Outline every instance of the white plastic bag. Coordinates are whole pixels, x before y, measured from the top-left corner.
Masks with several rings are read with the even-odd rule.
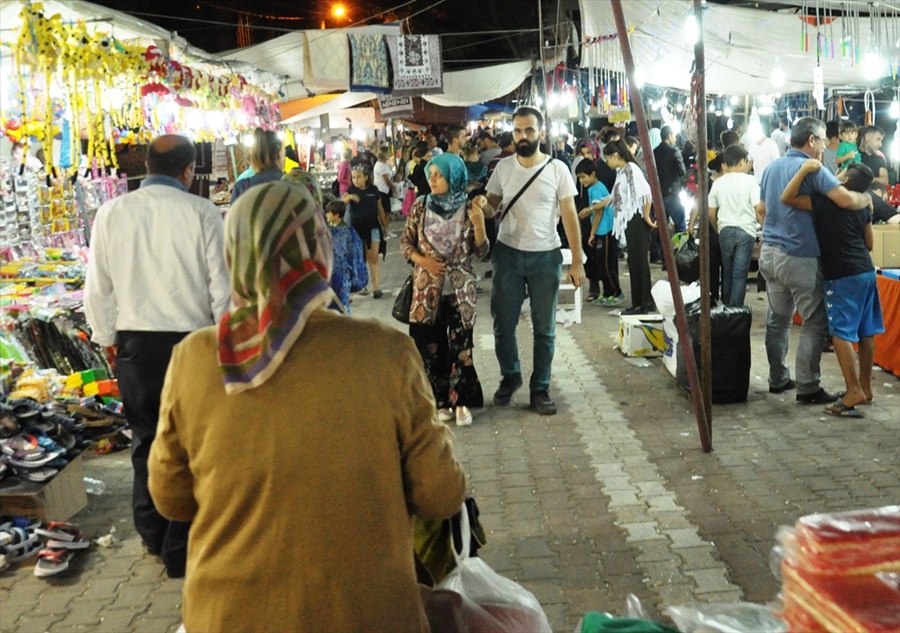
[[[462,552],[458,553],[453,549],[457,566],[434,589],[455,591],[476,604],[495,619],[492,630],[498,633],[552,633],[547,617],[535,596],[517,583],[494,572],[481,558],[469,556],[471,533],[469,527],[468,513],[464,510],[461,514],[461,533],[469,538],[463,538]]]
[[[675,307],[670,284],[668,280],[658,280],[651,289],[651,294],[656,305],[657,311],[664,317],[674,318],[675,314]],[[698,283],[693,283],[686,286],[681,286],[681,291],[684,304],[687,305],[700,298],[701,294],[701,290]]]

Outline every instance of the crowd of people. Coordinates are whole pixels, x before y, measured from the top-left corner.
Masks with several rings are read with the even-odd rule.
[[[546,143],[543,114],[522,106],[512,116],[512,130],[496,136],[451,125],[440,142],[433,136],[404,144],[397,156],[385,149],[341,156],[334,198],[328,201],[310,173],[279,169],[284,150],[276,135],[257,130],[249,173],[237,183],[225,222],[211,202],[189,193],[195,162],[194,144],[181,136],[163,135],[149,145],[146,178],[138,190],[106,203],[96,214],[84,304],[95,341],[111,353],[133,433],[133,521],[148,553],[160,556],[170,577],[186,576],[183,612],[187,631],[241,629],[263,609],[269,627],[424,631],[428,626],[416,587],[412,517],[443,519],[460,510],[467,484],[445,422],[468,425],[485,400],[473,357],[478,291],[473,263],[490,257],[493,281],[489,307],[501,380],[493,395],[494,406],[507,406],[524,383],[517,331],[524,300],[529,299],[533,346],[528,406],[542,416],[558,412],[550,392],[563,245],[573,252],[567,276],[596,305],[617,306],[627,301],[617,271],[623,247],[630,278],[628,314],[651,312],[650,268],[655,222],[644,157],[636,139],[612,127],[569,146],[565,138]],[[864,127],[853,150],[853,130],[805,116],[781,131],[789,147],[757,174],[753,148],[769,143],[743,144],[738,132],[722,134],[722,151],[713,161],[709,216],[722,261],[721,299],[730,306],[743,304],[748,266],[762,225],[759,267],[767,282],[766,349],[771,393],[795,390],[799,404],[824,404],[831,415],[861,417],[858,406],[871,400],[873,336],[884,330],[870,256],[875,194],[871,184],[887,176],[876,154],[883,133]],[[392,198],[405,194],[401,255],[412,266],[409,336],[371,320],[346,318],[355,291],[382,297],[377,260],[389,231]],[[678,230],[693,230],[697,213],[685,224],[680,192],[687,169],[671,127],[650,130],[667,220]],[[828,393],[820,384],[819,359],[830,334],[847,386],[842,395]],[[786,359],[794,310],[803,318],[793,378]],[[273,591],[263,578],[276,578],[283,591]],[[329,547],[308,546],[324,536]]]

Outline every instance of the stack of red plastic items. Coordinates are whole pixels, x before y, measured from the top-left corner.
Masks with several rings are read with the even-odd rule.
[[[785,529],[779,536],[785,548],[785,555],[781,566],[783,582],[783,616],[793,632],[816,633],[900,633],[900,506],[888,506],[883,508],[806,516],[799,520],[793,530]]]

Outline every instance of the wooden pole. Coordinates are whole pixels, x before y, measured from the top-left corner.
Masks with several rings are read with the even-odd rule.
[[[694,47],[695,57],[695,79],[697,92],[698,168],[698,200],[700,215],[701,275],[705,282],[705,288],[709,288],[709,253],[708,186],[709,179],[707,157],[708,142],[707,135],[707,116],[705,98],[705,60],[702,4],[701,0],[693,0],[693,8],[698,30],[698,36]],[[708,290],[704,290],[701,297],[700,334],[702,399],[708,427],[707,431],[711,441],[712,435],[712,388],[711,331],[710,311],[711,307],[711,298]]]
[[[648,128],[641,92],[635,79],[635,68],[623,12],[621,0],[610,0],[615,18],[618,38],[632,94],[632,102],[652,193],[654,209],[660,234],[660,239],[676,312],[676,324],[685,360],[685,366],[692,394],[692,401],[703,451],[710,452],[712,447],[706,410],[702,403],[700,386],[695,358],[688,328],[684,304],[680,289],[671,241],[669,235],[665,210],[655,160],[650,141]]]

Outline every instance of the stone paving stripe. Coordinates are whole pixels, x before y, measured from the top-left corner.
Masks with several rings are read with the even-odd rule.
[[[689,521],[690,528],[664,530],[654,512],[679,512],[686,518],[689,513],[680,506],[645,448],[629,426],[625,415],[607,389],[602,379],[569,332],[559,327],[556,332],[555,372],[580,376],[586,385],[585,390],[600,403],[590,414],[574,416],[576,428],[595,472],[596,481],[610,497],[609,510],[615,516],[617,525],[627,531],[626,541],[665,566],[654,569],[646,567],[659,563],[638,562],[643,571],[671,570],[670,558],[660,558],[659,543],[663,540],[666,551],[677,546],[682,550],[700,546],[715,547],[700,537],[697,525]],[[743,591],[729,580],[727,566],[715,557],[711,557],[712,567],[680,573],[680,578],[689,573],[697,585],[697,593],[723,593],[740,599]],[[645,584],[658,595],[664,604],[682,604],[694,601],[690,584],[675,590],[677,579],[666,573],[664,578],[650,576]],[[650,511],[645,515],[648,520],[629,524],[626,519],[633,517],[634,505],[640,501],[650,503]],[[584,394],[570,395],[560,396],[568,408]],[[610,438],[617,438],[615,443],[610,443]]]

